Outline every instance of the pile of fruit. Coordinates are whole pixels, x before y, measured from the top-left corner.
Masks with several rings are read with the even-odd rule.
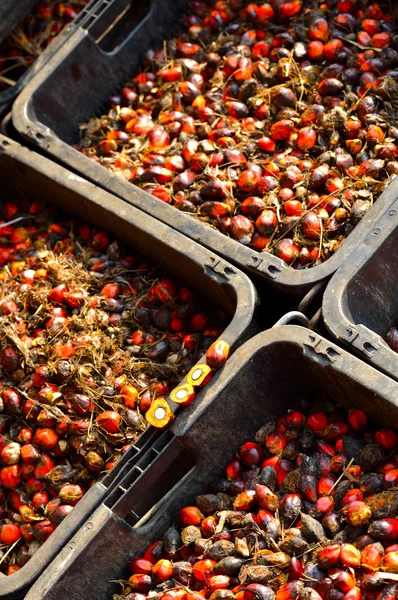
[[[155,404],[168,405],[161,397],[168,394],[210,347],[214,347],[213,366],[219,366],[219,342],[213,344],[228,322],[225,314],[138,254],[122,248],[105,231],[97,231],[83,222],[68,220],[40,202],[9,201],[4,204],[4,222],[0,223],[0,412],[0,573],[12,574],[23,566],[79,501],[95,480],[111,469],[148,426],[146,416]],[[21,227],[17,221],[21,214],[30,216],[30,225]],[[207,380],[211,373],[209,363],[203,366]]]
[[[369,422],[366,413],[359,409],[345,410],[327,403],[328,411],[316,406],[306,414],[298,410],[290,410],[278,419],[267,422],[256,434],[254,440],[243,444],[226,467],[225,474],[207,493],[196,498],[195,504],[179,511],[177,524],[167,530],[162,540],[154,542],[142,557],[132,559],[128,566],[131,576],[123,585],[122,595],[114,595],[113,600],[144,600],[152,597],[167,600],[390,600],[398,598],[398,434],[393,429],[379,429]]]
[[[295,269],[309,268],[328,259],[338,249],[398,171],[397,84],[398,55],[391,11],[361,0],[272,0],[268,3],[249,3],[243,0],[194,0],[179,36],[164,43],[159,50],[146,52],[143,71],[134,77],[118,95],[110,97],[110,112],[81,126],[81,152],[156,197],[255,250],[273,253]]]
[[[66,25],[75,19],[84,7],[88,4],[89,0],[68,0],[64,2],[59,2],[52,0],[40,0],[33,11],[16,27],[0,45],[0,92],[14,85],[17,81]]]

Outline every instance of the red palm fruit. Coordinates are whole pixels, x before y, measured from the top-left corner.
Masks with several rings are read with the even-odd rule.
[[[229,587],[230,583],[230,578],[225,575],[209,575],[206,579],[206,587],[210,594],[218,590],[225,589]]]
[[[384,48],[392,45],[392,37],[390,33],[386,32],[380,32],[382,33],[377,33],[372,36],[370,41],[370,45],[375,48]]]
[[[255,522],[257,523],[260,528],[264,528],[265,524],[267,523],[274,518],[274,514],[269,511],[265,509],[260,509],[254,517]]]
[[[315,145],[317,140],[317,135],[315,130],[311,127],[305,127],[300,129],[298,133],[297,144],[298,147],[303,150],[308,150],[312,149]]]
[[[179,521],[182,526],[196,525],[200,525],[204,518],[203,514],[197,507],[193,506],[189,506],[182,509],[179,514]]]
[[[398,542],[398,520],[394,518],[387,518],[374,521],[370,526],[368,530],[369,534],[379,541],[383,542]]]
[[[134,386],[130,385],[124,385],[121,390],[121,394],[124,404],[129,408],[135,408],[137,404],[138,393],[139,393],[137,389]]]
[[[392,573],[398,573],[398,550],[394,550],[396,551],[386,552],[383,562],[382,566],[383,570]]]
[[[49,384],[43,386],[40,390],[38,394],[38,396],[41,402],[47,404],[52,404],[54,397],[54,393],[57,391],[58,387],[57,385],[49,383]]]
[[[303,574],[303,568],[302,563],[300,559],[294,556],[293,556],[290,561],[288,568],[288,572],[289,580],[292,581],[298,580],[302,578]]]
[[[50,374],[49,369],[47,365],[41,365],[36,369],[35,374],[33,380],[33,385],[38,388],[41,388],[44,384],[48,382],[50,378]]]
[[[345,506],[357,501],[362,501],[363,497],[363,494],[360,489],[356,488],[352,488],[352,489],[347,491],[344,495],[341,501],[342,506]]]
[[[1,452],[1,460],[4,465],[10,465],[18,463],[20,459],[21,451],[21,445],[16,442],[11,442],[5,446]]]
[[[8,373],[12,374],[16,371],[21,368],[20,360],[17,352],[15,348],[11,346],[7,346],[2,349],[1,355],[1,363],[3,367]]]
[[[263,235],[268,236],[272,234],[276,228],[278,224],[278,220],[276,215],[274,211],[267,209],[263,210],[256,220],[255,225],[258,232]]]
[[[304,583],[298,580],[296,581],[288,582],[279,587],[276,593],[276,600],[294,600],[297,598],[304,587]]]
[[[319,240],[322,230],[322,223],[321,219],[317,216],[315,212],[309,211],[303,218],[302,222],[302,226],[303,234],[308,238],[312,240]]]
[[[246,57],[241,57],[239,61],[237,70],[235,71],[233,77],[239,82],[243,82],[251,78],[253,70],[252,63],[251,59]]]
[[[363,502],[359,501],[355,501],[348,504],[345,508],[345,516],[347,521],[350,525],[357,526],[363,525],[367,523],[371,517],[371,511],[367,505]]]
[[[1,301],[0,306],[0,312],[4,315],[8,315],[17,312],[18,310],[17,304],[11,299],[5,299]]]
[[[285,202],[283,207],[287,216],[300,216],[302,211],[303,206],[301,201],[296,200],[289,200]]]
[[[383,429],[376,432],[375,438],[375,442],[383,448],[389,453],[393,451],[396,446],[398,442],[398,434],[394,430],[390,429]]]
[[[336,479],[333,475],[329,474],[329,475],[324,476],[319,479],[317,485],[317,492],[319,496],[324,495],[329,495],[332,493],[332,489]]]
[[[329,569],[335,566],[340,562],[341,548],[339,544],[330,545],[325,547],[318,551],[317,556],[317,562],[321,568],[325,569]]]
[[[278,141],[285,140],[289,139],[291,135],[295,130],[295,123],[290,119],[283,119],[276,122],[271,125],[270,132],[270,136],[273,140]]]
[[[20,395],[14,390],[10,388],[6,388],[2,393],[3,402],[9,413],[15,415],[20,415],[22,411],[23,407],[23,401]]]
[[[97,416],[97,422],[99,427],[109,433],[118,433],[120,428],[121,420],[121,415],[115,411],[104,411]]]
[[[334,39],[324,44],[323,54],[325,59],[331,62],[337,60],[339,55],[344,51],[344,45],[342,41],[338,39]]]
[[[245,490],[236,497],[234,501],[234,509],[237,510],[247,511],[251,509],[255,503],[256,497],[255,499],[256,494],[254,490]]]
[[[324,46],[323,42],[322,42],[318,40],[314,40],[310,42],[309,42],[307,46],[307,53],[310,59],[314,61],[317,61],[323,58],[323,52]]]
[[[135,558],[128,563],[128,568],[132,574],[143,574],[150,575],[152,568],[152,562],[143,558]]]
[[[44,489],[45,483],[35,477],[32,477],[26,481],[25,487],[25,491],[29,494],[33,495],[33,494],[42,490]]]
[[[301,428],[303,425],[305,420],[305,416],[302,412],[296,411],[291,411],[287,413],[286,418],[286,422],[288,427],[291,428]]]
[[[265,136],[263,136],[257,140],[257,142],[259,149],[263,152],[271,153],[275,151],[276,145],[274,140],[269,137]]]
[[[142,574],[135,574],[130,577],[128,581],[130,586],[133,591],[142,593],[146,594],[152,589],[153,585],[152,579],[150,575]]]
[[[274,593],[272,589],[268,586],[262,584],[256,583],[250,583],[245,589],[243,593],[243,600],[268,600],[274,597]]]
[[[321,17],[318,17],[313,20],[310,25],[308,33],[311,40],[315,40],[325,42],[329,39],[329,26],[327,20]]]
[[[48,428],[38,428],[34,434],[33,443],[43,450],[50,450],[58,443],[59,437],[55,430]]]
[[[299,517],[302,506],[302,500],[300,494],[286,494],[281,500],[279,509],[282,517],[285,523],[291,524]]]
[[[360,409],[350,409],[348,416],[348,422],[351,428],[355,431],[359,432],[365,430],[368,424],[368,421],[366,413]]]
[[[172,578],[173,572],[173,565],[171,561],[165,559],[161,559],[153,566],[151,575],[153,579],[156,584],[162,583]]]
[[[241,461],[244,465],[249,467],[253,465],[257,465],[260,464],[262,457],[262,449],[260,445],[253,442],[247,442],[240,447],[237,453]]]
[[[160,557],[161,559],[162,553],[162,541],[158,541],[151,544],[142,557],[146,560],[147,560],[153,564],[155,564]]]
[[[201,526],[201,530],[204,537],[207,538],[211,537],[214,535],[217,525],[217,519],[213,516],[208,516],[202,521]]]
[[[378,570],[384,556],[384,549],[381,543],[373,543],[368,545],[361,553],[360,561],[361,567],[367,570],[376,571]]]
[[[349,567],[357,568],[361,563],[361,552],[356,547],[348,543],[346,543],[341,546],[341,552],[340,559],[343,565]]]
[[[294,464],[287,460],[279,460],[275,467],[276,474],[277,484],[280,487],[287,476],[294,468]]]
[[[238,179],[237,184],[240,189],[245,192],[254,192],[259,180],[259,176],[254,170],[248,169],[241,173]]]
[[[59,490],[58,494],[63,503],[68,504],[75,506],[84,495],[84,490],[80,485],[76,484],[65,484]]]
[[[356,586],[356,579],[354,575],[350,572],[342,570],[335,570],[330,576],[333,581],[334,586],[339,590],[346,593]]]
[[[0,539],[1,543],[6,544],[13,544],[21,538],[21,533],[20,528],[17,524],[8,523],[0,526]]]
[[[255,490],[255,497],[258,504],[263,508],[265,508],[273,512],[275,512],[279,506],[279,499],[277,495],[273,493],[269,487],[265,485],[257,484]]]
[[[294,243],[292,239],[288,238],[284,238],[276,242],[274,248],[274,252],[276,256],[282,260],[287,264],[290,264],[298,257],[300,249],[298,245]]]
[[[272,454],[276,455],[280,455],[285,447],[287,442],[285,436],[282,435],[276,432],[275,432],[268,435],[265,441],[265,444],[268,450]]]
[[[32,505],[35,509],[40,510],[44,510],[44,509],[47,505],[49,501],[49,497],[47,492],[43,491],[34,494],[32,498]]]
[[[8,466],[1,469],[0,474],[0,482],[3,487],[7,489],[12,489],[18,487],[20,480],[20,468],[17,464],[13,464],[15,465]]]
[[[329,496],[320,496],[322,497],[318,498],[315,504],[315,510],[320,513],[325,515],[334,509],[334,501],[333,497]]]
[[[278,15],[280,19],[288,19],[295,16],[300,13],[302,8],[302,4],[301,0],[291,0],[279,6]]]
[[[311,502],[316,502],[317,498],[317,480],[314,474],[304,474],[301,476],[300,483],[301,491],[306,499]]]
[[[256,218],[266,207],[266,203],[259,197],[254,196],[250,196],[243,201],[240,206],[240,209],[242,213],[251,217]]]
[[[213,568],[216,564],[216,561],[207,558],[196,562],[193,566],[192,573],[195,578],[199,581],[205,581],[207,575]]]
[[[328,419],[327,415],[323,412],[313,412],[307,419],[306,425],[314,432],[320,432],[326,427],[328,423]]]
[[[329,457],[333,457],[336,453],[336,451],[334,447],[329,444],[328,444],[322,440],[316,440],[316,446],[317,450],[319,453],[328,455]]]
[[[100,293],[100,294],[105,296],[108,298],[118,298],[118,297],[120,293],[120,287],[118,283],[107,283],[102,289]]]
[[[236,215],[232,217],[229,230],[232,237],[237,240],[242,244],[247,245],[251,242],[254,231],[254,227],[251,221],[246,217],[242,215]]]
[[[240,461],[236,459],[232,459],[228,464],[226,468],[226,477],[231,480],[235,480],[239,479],[243,469]]]
[[[264,250],[267,246],[270,240],[270,238],[266,236],[264,236],[256,232],[255,232],[253,236],[251,245],[255,250],[260,251]]]
[[[19,432],[17,437],[17,441],[21,444],[23,445],[28,444],[32,441],[33,436],[33,432],[31,429],[27,428],[21,428]]]
[[[394,468],[387,471],[384,475],[384,481],[387,487],[389,487],[398,485],[398,469]]]
[[[362,600],[362,592],[360,588],[355,586],[345,594],[344,595],[342,600]]]
[[[67,286],[63,284],[61,284],[53,288],[49,294],[48,299],[50,302],[62,304],[65,303],[65,297],[68,290]]]
[[[39,460],[36,464],[34,470],[34,475],[37,480],[44,479],[54,466],[54,463],[50,456],[44,453],[42,453]],[[36,490],[39,491],[41,490]]]
[[[218,340],[211,345],[206,352],[206,363],[213,369],[218,369],[222,367],[225,363],[229,355],[230,350],[230,346],[225,342],[221,340]]]

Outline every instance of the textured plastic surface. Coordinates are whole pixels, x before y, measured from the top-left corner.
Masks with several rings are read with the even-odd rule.
[[[37,154],[0,135],[0,193],[3,200],[9,192],[23,194],[33,199],[40,198],[111,231],[120,239],[138,246],[140,250],[170,272],[174,273],[224,309],[230,316],[230,324],[221,336],[234,348],[258,330],[253,315],[256,302],[256,292],[248,278],[242,273],[205,249],[119,199]],[[92,487],[72,513],[67,517],[28,563],[14,575],[0,579],[0,599],[19,598],[71,537],[82,523],[140,457],[159,438],[159,432],[149,428],[103,480]],[[208,386],[216,385],[219,376],[215,376]],[[202,396],[199,392],[194,404],[200,404]],[[184,420],[184,411],[181,416]]]
[[[397,295],[398,279],[398,201],[396,201],[373,226],[368,235],[334,276],[326,288],[323,300],[323,319],[329,331],[339,342],[344,344],[363,359],[398,381],[398,354],[391,350],[383,339],[390,328],[398,325],[398,299]],[[391,185],[398,191],[398,177]]]
[[[49,45],[38,57],[30,67],[17,81],[12,87],[0,92],[0,114],[5,114],[10,108],[13,101],[28,82],[32,80],[35,76],[43,67],[51,57],[55,55],[58,50],[71,34],[81,27],[88,23],[92,23],[95,19],[95,8],[100,0],[92,0],[81,12],[74,21],[66,25],[62,31],[53,39]],[[33,8],[38,0],[0,0],[0,42],[5,39],[12,30]]]
[[[18,0],[17,2],[14,0],[2,0],[0,3],[0,43],[9,33],[32,9],[38,0]]]
[[[168,452],[162,453],[113,506],[102,504],[42,576],[27,596],[25,600],[86,600],[90,597],[96,600],[108,600],[120,589],[115,581],[127,578],[126,564],[132,557],[140,554],[153,542],[162,538],[164,532],[175,520],[179,510],[189,504],[217,478],[223,474],[223,469],[238,445],[252,438],[257,429],[267,421],[294,407],[300,395],[327,390],[337,403],[360,406],[381,423],[389,425],[398,419],[397,384],[351,355],[310,331],[296,326],[284,326],[263,332],[240,347],[226,365],[215,387],[205,392],[205,399],[199,407],[189,407],[187,420],[182,426],[177,423],[172,427],[177,437],[169,443]],[[185,476],[170,490],[168,479],[183,464],[185,468]]]
[[[107,98],[118,90],[138,67],[140,57],[148,48],[160,46],[162,40],[171,36],[173,28],[187,4],[187,0],[154,0],[150,2],[129,2],[125,0],[105,0],[97,9],[98,15],[93,25],[86,32],[81,28],[68,40],[57,54],[27,87],[13,106],[13,124],[23,136],[57,160],[108,190],[221,255],[256,277],[260,278],[289,293],[302,294],[319,282],[328,280],[366,235],[372,224],[397,197],[397,189],[387,189],[336,253],[324,263],[312,268],[299,271],[291,269],[281,260],[266,252],[258,253],[156,198],[95,163],[70,146],[77,141],[79,126],[93,116],[107,110]]]

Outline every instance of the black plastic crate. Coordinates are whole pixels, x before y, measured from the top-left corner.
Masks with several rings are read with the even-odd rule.
[[[256,292],[249,279],[242,273],[205,249],[119,199],[37,154],[0,135],[0,192],[3,199],[8,192],[26,195],[33,199],[42,199],[84,219],[113,232],[119,238],[138,247],[145,254],[170,272],[174,273],[226,311],[230,318],[230,323],[221,336],[233,349],[259,330],[253,315],[256,304]],[[148,448],[166,438],[157,430],[149,427],[116,465],[101,481],[93,485],[77,506],[25,566],[12,576],[0,578],[0,599],[20,598],[91,513],[132,467]],[[203,397],[202,392],[197,395],[195,404],[200,404]],[[217,384],[217,374],[208,385],[212,387]],[[182,410],[181,419],[185,421],[185,412]]]
[[[105,0],[98,6],[92,23],[77,31],[23,92],[13,107],[13,124],[25,138],[55,159],[101,186],[221,255],[255,277],[292,294],[305,294],[314,284],[327,281],[367,234],[373,224],[398,197],[398,185],[389,186],[335,254],[322,264],[298,272],[276,257],[266,252],[258,253],[156,198],[92,161],[70,146],[78,140],[79,125],[107,108],[109,96],[121,87],[138,66],[142,54],[151,47],[158,47],[162,40],[170,37],[173,27],[188,4],[188,0],[154,0],[150,3],[130,0]]]
[[[398,275],[398,202],[394,202],[379,221],[375,222],[369,234],[337,272],[329,283],[324,294],[322,310],[324,323],[334,338],[370,364],[398,381],[398,354],[391,349],[384,340],[389,329],[398,324],[398,299],[397,295]],[[392,185],[397,184],[396,179]]]
[[[0,43],[9,33],[29,12],[35,5],[37,0],[19,0],[17,3],[13,0],[3,0],[0,5]]]
[[[261,425],[297,405],[300,395],[326,390],[337,403],[349,406],[360,406],[381,423],[390,426],[398,420],[397,384],[338,347],[310,331],[296,326],[284,326],[261,333],[242,346],[227,363],[216,386],[206,392],[204,401],[198,408],[190,407],[186,423],[176,423],[171,427],[177,437],[169,442],[168,451],[160,454],[114,504],[107,502],[102,504],[50,566],[27,595],[26,600],[57,600],[62,597],[71,600],[85,600],[89,597],[98,600],[108,600],[120,589],[116,581],[127,578],[127,562],[147,549],[150,544],[163,537],[165,530],[174,522],[179,510],[190,503],[221,475],[237,446],[250,439]],[[181,479],[176,483],[176,473]]]
[[[12,103],[20,92],[33,78],[47,62],[58,50],[71,34],[81,26],[91,22],[91,15],[95,7],[99,0],[92,0],[79,14],[75,20],[64,27],[57,37],[53,39],[47,48],[40,54],[32,65],[21,75],[13,86],[0,92],[0,115],[4,115],[10,108]],[[18,24],[34,7],[37,3],[37,0],[1,0],[0,5],[0,43],[6,38]]]

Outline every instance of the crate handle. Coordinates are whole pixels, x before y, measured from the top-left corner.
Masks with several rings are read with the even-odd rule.
[[[112,52],[126,40],[144,21],[152,11],[154,0],[146,0],[146,2],[136,2],[133,0],[104,0],[96,5],[79,23],[80,27],[88,31],[102,49],[107,52]]]
[[[171,489],[187,475],[195,464],[194,456],[182,445],[178,441],[174,436],[160,454],[153,459],[147,467],[143,466],[143,461],[139,461],[134,468],[136,472],[132,474],[133,482],[129,474],[129,488],[125,490],[122,481],[121,488],[122,496],[112,507],[112,511],[121,518],[125,519],[130,516],[130,520],[138,521],[146,514],[166,501]],[[139,506],[141,516],[131,512],[131,506]],[[155,492],[153,483],[157,481],[156,498],[152,498]],[[158,484],[161,478],[163,483]],[[187,460],[187,455],[192,458]]]
[[[308,336],[308,341],[303,343],[304,349],[304,353],[323,366],[327,366],[335,362],[341,355],[341,351],[335,346],[322,337],[311,331]]]
[[[273,326],[273,328],[290,324],[293,320],[298,322],[307,328],[310,322],[308,318],[301,312],[297,311],[290,311],[280,318]]]

